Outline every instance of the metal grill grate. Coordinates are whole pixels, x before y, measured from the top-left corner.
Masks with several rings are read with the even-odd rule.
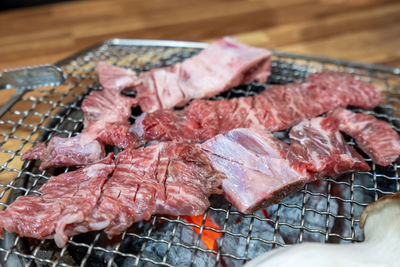
[[[354,173],[335,180],[328,178],[317,183],[307,184],[302,190],[291,195],[279,203],[250,215],[241,214],[220,196],[212,196],[211,206],[197,223],[182,217],[153,216],[150,221],[137,223],[118,239],[109,241],[99,232],[81,235],[70,239],[66,247],[58,250],[53,241],[46,240],[42,241],[23,238],[7,233],[0,247],[0,263],[11,266],[183,266],[238,266],[263,252],[279,246],[306,241],[345,243],[363,240],[362,232],[359,228],[359,216],[364,207],[381,196],[400,191],[400,182],[397,162],[385,168],[376,165],[366,156],[366,160],[371,166],[371,171]],[[57,63],[67,75],[66,83],[60,86],[36,89],[29,92],[0,119],[0,197],[4,203],[0,204],[5,207],[19,196],[38,193],[37,189],[53,175],[69,171],[74,168],[55,169],[39,172],[37,162],[22,162],[19,157],[36,142],[49,140],[53,135],[72,136],[81,131],[83,118],[79,105],[91,90],[101,89],[94,69],[96,61],[103,60],[119,66],[132,68],[137,71],[145,71],[151,68],[174,64],[197,53],[205,45],[200,43],[139,41],[131,40],[112,40]],[[378,87],[385,91],[385,103],[373,111],[363,111],[390,122],[396,130],[400,132],[400,70],[341,61],[293,55],[275,52],[273,60],[271,77],[267,85],[256,83],[238,87],[215,98],[227,98],[255,94],[273,84],[283,84],[294,81],[302,81],[307,74],[328,69],[349,73]],[[210,247],[205,242],[206,238],[217,241]],[[133,110],[132,121],[140,114],[140,110]],[[348,142],[354,146],[354,141],[348,137]]]

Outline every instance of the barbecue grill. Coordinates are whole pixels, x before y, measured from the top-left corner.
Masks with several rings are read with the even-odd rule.
[[[249,215],[241,214],[221,196],[211,196],[211,208],[202,216],[154,216],[148,221],[135,224],[120,237],[108,241],[102,232],[94,232],[70,238],[65,248],[58,249],[52,240],[34,240],[7,233],[0,247],[0,263],[9,266],[239,266],[262,253],[274,248],[307,241],[338,243],[360,242],[364,237],[359,227],[359,216],[365,206],[382,196],[400,191],[399,169],[396,162],[386,168],[373,164],[370,158],[361,152],[371,167],[371,171],[351,173],[336,180],[327,178],[317,183],[309,183],[300,191],[292,194],[277,204]],[[83,99],[93,90],[101,90],[95,70],[96,61],[103,60],[122,67],[128,67],[137,71],[146,71],[152,68],[171,65],[197,53],[207,44],[187,42],[115,39],[94,46],[55,64],[63,70],[66,77],[65,84],[38,88],[29,91],[0,118],[0,173],[0,197],[4,203],[0,203],[5,208],[19,196],[39,193],[38,189],[53,175],[73,170],[75,168],[62,168],[38,171],[38,162],[32,161],[22,162],[19,157],[37,141],[48,141],[53,135],[68,137],[78,134],[82,128],[83,116],[80,106]],[[373,111],[355,110],[368,113],[391,123],[396,131],[400,131],[400,69],[344,61],[273,52],[272,72],[267,84],[255,83],[240,86],[213,98],[217,99],[251,95],[267,89],[272,84],[284,84],[295,81],[302,81],[308,74],[325,70],[341,71],[373,84],[384,91],[385,102]],[[132,122],[140,113],[140,109],[134,109],[131,118]],[[285,140],[287,132],[277,132],[277,136]],[[125,94],[134,96],[134,91],[126,90]],[[354,141],[346,136],[349,144],[354,145]]]

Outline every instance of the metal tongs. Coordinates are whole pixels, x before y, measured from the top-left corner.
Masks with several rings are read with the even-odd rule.
[[[0,109],[0,118],[28,91],[36,87],[49,86],[56,86],[63,83],[65,78],[62,71],[59,67],[52,65],[40,65],[38,66],[26,67],[17,69],[9,70],[4,71],[0,76],[0,90],[2,89],[13,88],[17,89],[17,93],[12,96]]]

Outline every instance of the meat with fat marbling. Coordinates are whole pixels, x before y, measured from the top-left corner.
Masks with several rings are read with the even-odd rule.
[[[306,182],[316,179],[299,160],[293,157],[288,159],[289,146],[278,139],[268,132],[263,130],[253,129],[235,129],[223,135],[219,135],[207,141],[201,145],[203,150],[206,152],[211,161],[213,167],[227,176],[222,182],[222,187],[226,198],[240,211],[244,213],[249,213],[261,207],[267,206],[281,199],[290,192],[298,191]]]
[[[149,219],[153,214],[178,215],[202,215],[209,206],[208,197],[212,194],[224,193],[227,199],[241,212],[248,213],[265,206],[269,205],[298,190],[306,183],[329,175],[336,176],[349,171],[366,170],[370,168],[357,153],[345,143],[343,138],[340,134],[335,120],[322,117],[304,121],[292,128],[290,133],[291,145],[286,144],[267,131],[254,128],[245,128],[232,130],[222,135],[218,135],[202,144],[175,142],[167,142],[155,143],[146,147],[137,149],[128,149],[119,153],[114,166],[110,166],[109,174],[113,171],[112,177],[105,182],[104,176],[94,191],[95,196],[89,204],[78,198],[86,206],[81,213],[77,212],[70,195],[61,189],[57,199],[46,196],[45,207],[41,212],[38,221],[51,215],[49,230],[45,229],[37,235],[22,231],[19,223],[28,221],[32,217],[22,215],[17,212],[17,223],[2,227],[8,230],[17,232],[24,236],[43,238],[55,238],[58,245],[63,245],[69,236],[96,230],[103,230],[110,237],[120,234],[136,222]],[[75,195],[83,195],[86,186],[84,175],[74,175],[79,171],[90,170],[85,172],[87,176],[93,177],[98,174],[96,164],[64,175],[71,178],[71,183],[64,189]],[[5,211],[12,213],[14,205],[19,210],[31,209],[29,205],[37,204],[33,200],[28,203],[22,198]],[[62,178],[54,177],[45,188],[54,188],[55,181]],[[58,216],[62,210],[68,211],[67,215],[59,223]],[[3,226],[8,222],[8,215],[3,218]],[[79,181],[79,186],[75,186],[73,178]],[[68,203],[72,203],[72,207],[60,206]],[[49,206],[55,206],[55,211],[49,211]],[[43,189],[43,193],[54,192]],[[72,217],[70,210],[75,211]],[[70,187],[79,188],[74,191]]]
[[[112,123],[129,124],[128,120],[131,114],[131,107],[136,105],[136,99],[122,95],[122,94],[113,92],[113,91],[106,89],[99,91],[92,91],[85,99],[82,103],[81,107],[84,114],[84,127],[87,128],[96,123],[101,122]]]
[[[390,124],[384,121],[376,119],[374,116],[362,113],[353,113],[352,111],[343,109],[338,109],[328,114],[329,116],[337,120],[339,124],[339,129],[354,138],[357,144],[366,154],[370,156],[373,162],[382,166],[387,166],[395,161],[400,156],[400,139],[398,133],[394,130]]]
[[[265,82],[270,74],[271,52],[265,49],[248,46],[237,41],[231,38],[226,37],[216,41],[196,55],[182,62],[169,67],[157,68],[140,74],[136,83],[137,98],[141,109],[145,112],[152,112],[161,109],[167,109],[186,104],[189,100],[213,96],[225,91],[235,86],[253,81]]]
[[[39,189],[40,195],[19,196],[5,211],[0,212],[0,233],[3,237],[3,229],[12,232],[16,232],[19,236],[43,239],[54,238],[57,246],[61,247],[65,246],[69,235],[64,231],[67,225],[81,222],[94,208],[101,194],[102,185],[106,182],[108,176],[114,170],[113,155],[111,153],[108,157],[90,166],[56,176],[52,177]]]
[[[82,109],[84,113],[84,128],[81,133],[74,137],[68,138],[64,138],[56,136],[51,139],[47,146],[43,143],[39,143],[22,155],[22,160],[42,160],[41,170],[51,167],[57,167],[87,165],[96,161],[104,157],[104,144],[124,148],[137,146],[137,139],[129,129],[129,117],[131,113],[131,107],[136,104],[136,99],[124,96],[113,89],[106,88],[101,91],[92,91],[82,104]]]
[[[373,85],[367,83],[355,78],[350,75],[336,72],[332,71],[325,71],[327,72],[313,74],[309,75],[306,80],[311,83],[321,87],[330,94],[328,94],[331,100],[342,99],[342,101],[347,103],[347,105],[359,107],[365,109],[373,109],[381,103],[383,98],[381,90],[376,90]],[[343,107],[342,105],[339,106]]]
[[[39,170],[43,170],[52,167],[77,166],[84,165],[88,165],[102,159],[105,155],[104,147],[100,142],[96,140],[96,135],[84,131],[84,132],[74,137],[66,138],[55,136],[51,139],[47,145],[44,143],[40,142],[22,155],[21,160],[42,160]]]
[[[346,172],[370,169],[360,155],[345,142],[338,129],[336,122],[329,118],[315,118],[300,123],[293,128],[290,135],[291,145],[286,144],[265,130],[244,128],[232,130],[224,134],[220,134],[205,142],[201,146],[208,156],[214,168],[227,176],[222,182],[222,188],[227,199],[240,211],[244,213],[249,213],[258,209],[276,202],[291,193],[298,190],[306,183],[330,175],[337,176]]]
[[[102,195],[98,204],[91,214],[81,223],[69,226],[67,232],[73,234],[104,229],[105,233],[110,237],[120,234],[134,223],[143,220],[147,220],[154,214],[181,215],[202,215],[209,206],[208,196],[214,193],[221,193],[220,184],[224,176],[212,168],[209,160],[198,145],[170,142],[165,143],[156,143],[144,148],[126,150],[118,154],[116,161],[116,167],[113,175],[104,186]]]
[[[131,114],[131,107],[137,104],[136,99],[130,97],[124,96],[117,92],[112,91],[108,89],[105,89],[101,91],[94,91],[82,102],[82,109],[84,113],[84,125],[87,131],[88,131],[95,135],[97,140],[103,144],[110,145],[125,149],[129,147],[136,146],[136,138],[129,130],[129,118]]]
[[[304,119],[311,118],[339,107],[345,107],[349,105],[376,107],[381,100],[379,91],[370,85],[346,75],[329,72],[327,73],[313,74],[309,82],[301,83],[293,83],[269,88],[257,95],[245,97],[212,101],[208,100],[193,100],[184,110],[159,110],[152,113],[144,113],[140,115],[130,129],[138,139],[138,143],[154,140],[165,141],[173,140],[198,142],[207,140],[218,134],[222,134],[236,128],[260,127],[269,131],[275,131],[287,129]],[[323,79],[327,80],[327,84],[321,84]]]
[[[107,89],[118,93],[124,89],[135,85],[136,79],[137,81],[136,73],[129,69],[114,66],[105,62],[101,61],[97,63],[96,68],[98,74],[99,80],[104,89]]]
[[[317,117],[310,120],[305,120],[293,127],[289,134],[291,142],[291,148],[298,155],[303,155],[304,161],[309,163],[307,166],[308,170],[317,173],[322,177],[327,176],[331,176],[335,177],[344,173],[361,170],[369,170],[369,166],[359,154],[353,148],[348,145],[339,131],[339,127],[336,121],[330,118]],[[304,148],[304,152],[300,151]]]

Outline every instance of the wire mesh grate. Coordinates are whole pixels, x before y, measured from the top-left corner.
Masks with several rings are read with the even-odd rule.
[[[359,216],[364,207],[383,195],[400,191],[399,168],[396,162],[386,168],[373,164],[370,158],[364,155],[366,160],[371,166],[371,171],[348,174],[336,180],[328,178],[316,183],[307,184],[303,189],[290,195],[279,203],[249,215],[241,214],[221,196],[211,196],[211,206],[204,215],[196,218],[161,216],[153,216],[149,221],[136,223],[120,237],[109,241],[100,231],[72,237],[64,248],[58,250],[53,241],[22,238],[8,232],[0,247],[0,263],[10,266],[232,266],[239,266],[258,255],[273,248],[306,241],[345,243],[361,241],[364,237],[359,227]],[[35,89],[25,94],[0,120],[0,191],[1,205],[5,207],[19,196],[38,193],[38,189],[53,175],[73,170],[75,168],[62,168],[38,171],[38,162],[32,161],[22,162],[19,157],[38,141],[47,141],[53,136],[69,137],[78,134],[82,128],[83,114],[80,108],[83,99],[93,90],[101,90],[95,70],[96,61],[103,60],[118,66],[131,68],[138,72],[179,62],[197,53],[201,49],[191,45],[168,46],[120,45],[107,42],[58,63],[67,76],[66,82],[60,86]],[[385,102],[374,111],[363,111],[389,122],[400,132],[400,76],[393,71],[360,64],[279,53],[274,53],[271,76],[267,84],[254,83],[237,87],[212,99],[217,99],[251,95],[266,89],[272,84],[284,84],[295,81],[302,81],[308,74],[328,69],[345,72],[371,83],[385,91]],[[132,122],[140,114],[140,110],[133,109]],[[354,145],[354,140],[347,138],[349,144]],[[133,91],[125,93],[134,96]]]

